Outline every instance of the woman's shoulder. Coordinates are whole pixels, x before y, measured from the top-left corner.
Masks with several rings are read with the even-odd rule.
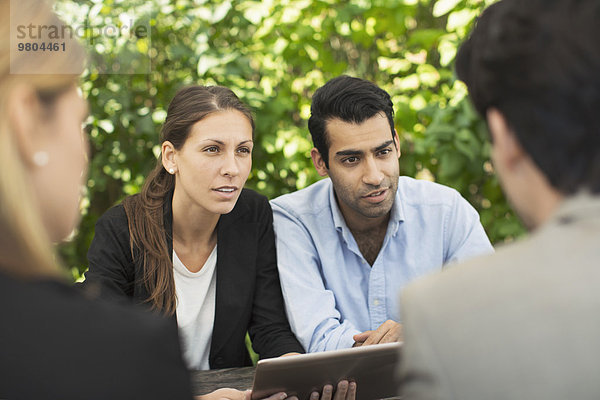
[[[265,196],[251,189],[245,188],[243,188],[240,196],[239,200],[243,200],[249,202],[254,202],[261,203],[268,202],[268,198]]]
[[[172,322],[156,314],[142,311],[139,307],[120,304],[96,297],[90,292],[78,290],[65,282],[52,278],[46,278],[26,281],[18,278],[14,278],[0,273],[0,286],[3,290],[0,298],[4,300],[11,298],[15,300],[12,305],[0,307],[0,315],[7,320],[22,314],[30,316],[27,320],[32,321],[30,329],[24,330],[35,335],[34,325],[43,321],[43,326],[47,327],[48,331],[56,329],[56,335],[49,339],[59,341],[61,337],[60,332],[69,331],[74,337],[99,340],[107,343],[127,339],[132,342],[139,341],[144,332],[152,332],[160,335],[160,331],[169,331]],[[103,326],[102,333],[98,335],[97,330],[98,322]],[[151,336],[145,338],[150,341],[155,338]],[[58,325],[52,323],[60,320]]]
[[[251,189],[244,188],[241,193],[235,206],[240,208],[249,207],[255,209],[262,209],[269,208],[270,210],[269,202],[267,197]]]
[[[241,193],[232,212],[228,214],[227,219],[237,219],[257,221],[263,220],[265,216],[272,215],[271,208],[267,197],[251,189],[244,188]]]
[[[77,382],[85,382],[93,387],[97,377],[85,374],[103,373],[100,369],[108,365],[114,369],[111,373],[114,377],[136,368],[147,369],[146,365],[158,366],[168,364],[171,369],[180,371],[180,382],[186,384],[185,367],[180,359],[176,327],[172,322],[151,313],[145,313],[133,307],[128,307],[97,299],[92,299],[87,295],[64,283],[50,279],[27,282],[0,274],[1,300],[12,299],[11,305],[0,306],[0,317],[17,331],[11,335],[0,335],[2,352],[8,355],[8,359],[22,357],[26,354],[32,357],[29,361],[35,363],[39,371],[45,371],[58,380],[62,379],[60,375],[75,377]],[[80,346],[74,346],[71,338],[84,341],[86,357],[82,358]],[[40,326],[44,326],[44,336],[37,335]],[[0,370],[8,369],[6,364],[0,361]],[[32,354],[44,354],[44,357],[35,358]],[[54,364],[57,359],[61,360],[60,365]],[[28,376],[35,381],[36,375]]]
[[[128,216],[125,208],[125,204],[128,203],[135,207],[135,203],[137,203],[140,194],[136,194],[127,197],[120,203],[113,206],[106,211],[98,219],[97,224],[99,224],[117,227],[125,226],[126,228],[128,225]]]

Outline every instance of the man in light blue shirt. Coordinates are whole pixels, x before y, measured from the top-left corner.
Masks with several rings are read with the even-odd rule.
[[[401,318],[397,304],[399,294],[403,287],[418,277],[441,269],[444,264],[491,252],[492,247],[480,223],[478,214],[455,190],[430,182],[399,176],[398,159],[400,155],[398,138],[393,125],[393,107],[389,94],[372,83],[361,79],[341,75],[318,89],[313,97],[309,127],[315,147],[311,152],[312,162],[320,175],[329,177],[295,193],[284,195],[272,201],[280,277],[289,320],[293,331],[308,352],[331,350],[354,346],[389,342],[401,339]]]

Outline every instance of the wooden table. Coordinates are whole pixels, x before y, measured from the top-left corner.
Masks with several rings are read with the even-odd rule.
[[[191,371],[192,391],[194,395],[206,394],[220,388],[232,388],[242,390],[251,389],[252,387],[255,367],[245,367],[241,368],[233,368],[216,370],[196,371]]]
[[[194,395],[199,395],[208,393],[220,388],[232,388],[242,390],[251,389],[252,387],[255,367],[245,367],[241,368],[233,368],[216,370],[200,371],[192,371],[191,375],[192,391]],[[385,400],[401,400],[399,396]]]

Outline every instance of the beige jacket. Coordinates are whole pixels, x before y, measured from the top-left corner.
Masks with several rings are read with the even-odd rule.
[[[405,399],[454,399],[467,400],[518,399],[600,399],[600,196],[578,195],[565,201],[553,218],[527,239],[501,248],[495,255],[479,258],[417,282],[403,292],[402,307],[405,341],[402,364],[399,372]]]

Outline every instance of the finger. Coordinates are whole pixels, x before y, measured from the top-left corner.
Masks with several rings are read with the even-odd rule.
[[[265,399],[266,400],[283,400],[287,398],[287,394],[284,392],[281,392],[274,394]]]
[[[385,334],[380,341],[380,343],[386,343],[397,342],[402,340],[402,325],[398,324],[395,326],[387,332]]]
[[[362,332],[354,335],[353,338],[355,342],[363,342],[375,331],[369,330],[368,331]]]
[[[315,391],[316,392],[312,392],[310,396],[310,400],[319,400],[320,395],[319,394],[319,393]]]
[[[390,320],[387,320],[376,329],[363,344],[364,345],[378,344],[386,333],[390,330],[395,328],[398,324],[394,321]]]
[[[322,393],[321,400],[331,400],[332,398],[333,390],[333,386],[329,384],[328,384],[324,386]]]
[[[338,381],[337,389],[335,393],[335,395],[334,400],[345,400],[348,389],[348,382],[349,381],[343,380],[339,382]]]
[[[387,329],[382,326],[381,326],[375,331],[363,342],[363,346],[375,344],[379,343],[381,339],[387,331]]]
[[[397,341],[402,342],[404,341],[403,331],[403,327],[402,324],[398,324],[399,330]]]
[[[355,382],[350,382],[349,384],[348,391],[346,395],[346,399],[344,400],[355,400],[356,396],[356,390],[357,386]]]

